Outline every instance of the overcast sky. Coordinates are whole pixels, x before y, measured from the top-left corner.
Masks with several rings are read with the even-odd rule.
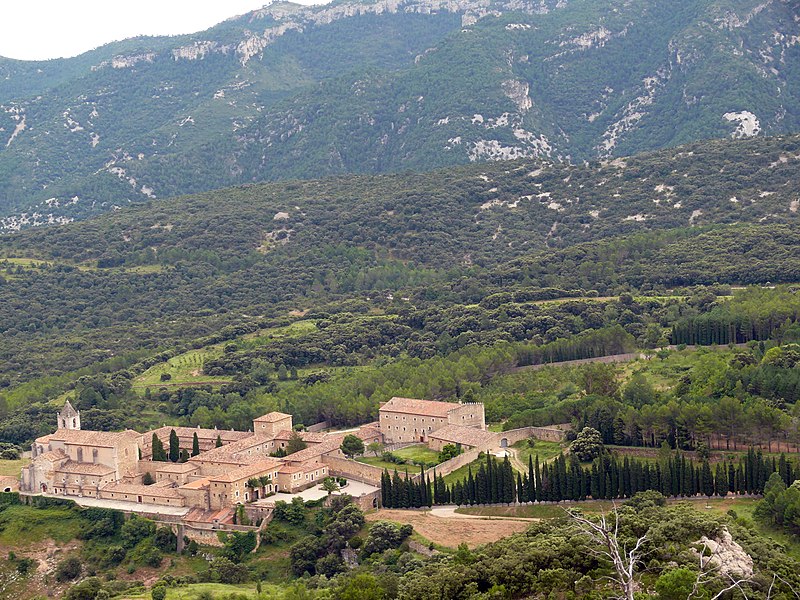
[[[190,33],[204,30],[228,18],[262,7],[268,0],[125,0],[121,1],[99,0],[6,0],[2,2],[2,19],[0,23],[0,56],[11,58],[33,60],[75,56],[109,42],[142,35],[170,35]],[[304,4],[323,3],[318,0],[294,0]]]

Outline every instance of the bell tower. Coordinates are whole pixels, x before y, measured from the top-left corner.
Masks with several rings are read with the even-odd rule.
[[[67,400],[62,411],[57,415],[58,429],[81,430],[80,417],[80,412],[75,409],[68,400]]]

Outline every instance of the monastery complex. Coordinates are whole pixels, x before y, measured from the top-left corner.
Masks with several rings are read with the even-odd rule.
[[[57,431],[36,440],[32,446],[32,461],[22,472],[20,492],[30,495],[41,494],[74,498],[93,498],[146,505],[177,507],[203,511],[225,511],[281,493],[295,494],[320,483],[330,475],[375,484],[379,479],[380,469],[345,457],[339,448],[346,434],[355,435],[365,443],[380,442],[390,447],[423,443],[438,451],[446,444],[459,444],[464,448],[487,447],[496,443],[496,435],[486,431],[483,404],[462,404],[393,397],[379,409],[379,421],[348,431],[319,432],[293,431],[292,415],[272,412],[254,419],[252,431],[245,432],[185,427],[164,427],[141,434],[135,431],[107,432],[81,430],[80,413],[68,401],[57,417]],[[173,430],[185,459],[177,462],[153,460],[154,437],[167,449]],[[292,436],[299,436],[305,444],[305,449],[283,456]],[[196,455],[188,456],[194,447]]]

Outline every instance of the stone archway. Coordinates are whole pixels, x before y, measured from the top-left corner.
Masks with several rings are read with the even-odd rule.
[[[40,489],[41,493],[47,493],[47,484],[45,483],[41,483]]]
[[[500,441],[500,447],[503,448],[508,448],[508,439],[506,438],[502,438]]]

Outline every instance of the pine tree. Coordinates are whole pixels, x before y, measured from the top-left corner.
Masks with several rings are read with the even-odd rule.
[[[196,456],[200,454],[199,439],[196,431],[195,433],[194,431],[193,436],[192,451],[191,456]]]

